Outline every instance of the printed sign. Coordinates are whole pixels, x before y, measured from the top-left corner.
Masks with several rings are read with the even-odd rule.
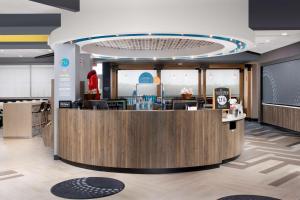
[[[147,72],[145,72],[141,74],[139,78],[139,83],[150,83],[148,84],[153,83],[153,75],[152,77],[151,73]]]
[[[214,109],[229,109],[230,105],[229,101],[230,97],[230,89],[228,88],[215,88],[214,91],[214,96],[213,103]]]

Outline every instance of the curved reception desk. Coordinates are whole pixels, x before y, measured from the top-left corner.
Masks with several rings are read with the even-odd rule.
[[[118,111],[63,109],[59,109],[59,156],[62,160],[79,166],[98,169],[106,171],[116,171],[136,173],[159,173],[185,171],[216,167],[226,160],[235,158],[241,154],[244,137],[244,117],[232,120],[225,120],[222,123],[222,114],[220,110],[176,111],[129,111],[131,110]]]

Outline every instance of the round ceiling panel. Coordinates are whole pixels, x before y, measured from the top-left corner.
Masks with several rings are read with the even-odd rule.
[[[81,46],[81,49],[85,52],[93,54],[93,55],[102,59],[139,59],[143,60],[152,59],[195,59],[232,54],[246,50],[247,44],[241,41],[236,39],[210,35],[182,34],[169,34],[149,33],[147,34],[122,34],[98,36],[83,38],[71,41],[71,43],[75,43]]]

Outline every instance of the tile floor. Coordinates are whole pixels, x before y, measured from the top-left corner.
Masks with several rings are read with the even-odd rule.
[[[52,151],[48,148],[44,147],[41,137],[36,137],[32,139],[3,139],[0,132],[0,200],[40,200],[61,199],[54,196],[50,193],[50,187],[61,181],[74,178],[90,176],[110,177],[118,179],[124,182],[126,186],[122,192],[113,196],[102,198],[108,200],[112,199],[121,200],[215,200],[221,197],[236,194],[248,194],[263,195],[275,197],[285,200],[300,200],[300,137],[292,135],[288,132],[278,130],[268,126],[263,126],[259,124],[250,122],[246,124],[246,138],[244,151],[241,157],[234,161],[212,170],[174,174],[158,175],[140,175],[100,172],[83,169],[71,166],[60,161],[54,161]]]

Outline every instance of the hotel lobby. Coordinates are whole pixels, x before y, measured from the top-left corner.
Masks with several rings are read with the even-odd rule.
[[[300,2],[296,0],[186,0],[143,1],[139,0],[108,1],[88,0],[0,0],[0,200],[95,199],[142,200],[300,200],[300,19]]]

